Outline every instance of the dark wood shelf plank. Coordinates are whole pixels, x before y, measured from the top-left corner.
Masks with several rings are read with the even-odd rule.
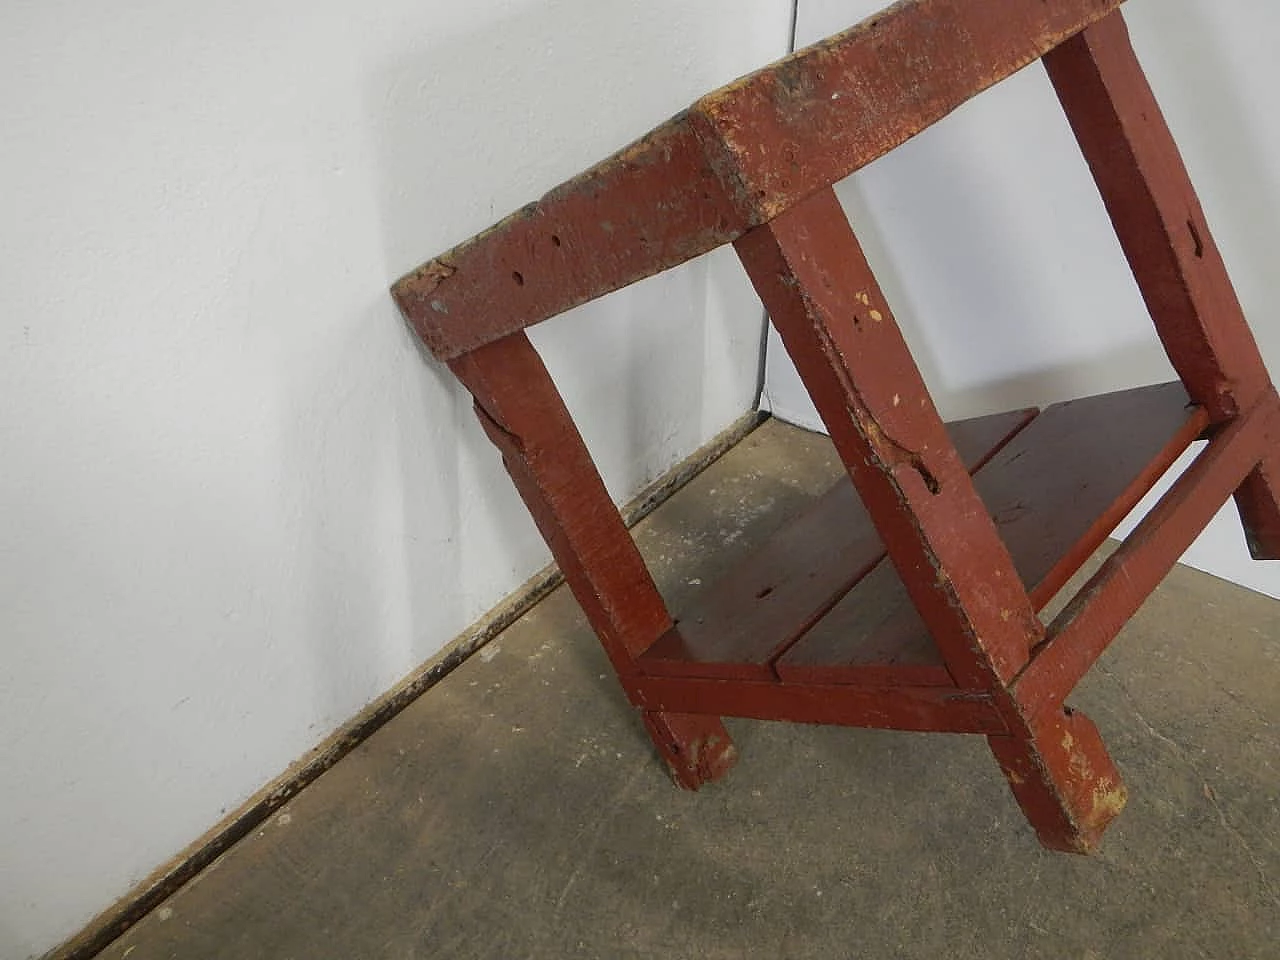
[[[1047,409],[994,456],[975,476],[976,488],[997,524],[1036,609],[1042,609],[1207,425],[1205,412],[1191,404],[1181,383],[1175,382],[1061,403]],[[778,676],[788,682],[949,684],[948,674],[896,571],[886,559],[864,578],[774,664]]]
[[[883,544],[848,478],[843,478],[804,512],[736,566],[690,608],[682,612],[675,627],[653,644],[639,659],[642,672],[653,675],[690,676],[729,679],[774,679],[771,661],[825,613],[886,555]],[[947,428],[954,444],[971,472],[999,453],[1036,414],[1032,409],[958,421]]]

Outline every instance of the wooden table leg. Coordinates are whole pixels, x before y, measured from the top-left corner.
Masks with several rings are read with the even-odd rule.
[[[1131,46],[1123,17],[1117,10],[1044,56],[1044,64],[1091,170],[1166,351],[1191,395],[1217,423],[1227,422],[1260,403],[1274,401],[1275,392],[1175,142]],[[1280,559],[1280,450],[1266,455],[1235,495],[1251,551],[1257,559]]]
[[[1021,729],[1012,736],[991,736],[987,740],[1019,804],[1044,847],[1065,852],[1087,853],[1095,849],[1105,828],[1123,809],[1128,794],[1094,724],[1083,713],[1067,709],[1027,719]]]
[[[958,684],[990,691],[1011,732],[988,739],[1019,803],[1045,846],[1080,853],[1093,848],[1104,827],[1124,805],[1124,789],[1093,725],[1080,713],[1033,714],[1021,705],[1009,685],[1044,632],[995,527],[954,450],[876,280],[832,190],[824,190],[737,241],[738,252],[798,368],[901,577]]]
[[[490,439],[501,451],[505,466],[610,659],[627,694],[635,702],[636,657],[672,626],[671,617],[552,379],[526,335],[520,331],[450,361],[450,368],[476,399],[476,412]],[[718,717],[644,711],[644,723],[678,784],[691,789],[725,774],[736,758],[735,748]]]
[[[1280,560],[1280,450],[1273,449],[1247,477],[1235,494],[1235,499],[1245,532],[1247,542],[1252,558],[1260,560]]]
[[[882,293],[834,193],[827,188],[738,240],[736,248],[802,377],[844,463],[906,587],[958,684],[982,689],[1011,678],[1023,666],[1042,629],[1011,560],[948,435]]]

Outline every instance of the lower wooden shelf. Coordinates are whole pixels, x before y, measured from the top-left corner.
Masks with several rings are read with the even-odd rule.
[[[852,685],[870,689],[917,688],[917,700],[933,709],[956,711],[943,689],[935,707],[927,689],[955,687],[858,497],[847,477],[728,573],[638,659],[638,666],[669,709],[682,709],[669,698],[734,699],[720,684],[663,684],[658,680],[753,681],[752,685]],[[1181,383],[1175,382],[1060,403],[1041,411],[1019,411],[951,424],[949,432],[1000,532],[1037,610],[1044,606],[1205,427],[1208,419],[1189,399]],[[714,712],[743,715],[741,710],[717,708]],[[815,720],[825,709],[811,705]]]

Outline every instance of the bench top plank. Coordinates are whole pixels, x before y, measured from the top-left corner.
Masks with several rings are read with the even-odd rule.
[[[904,0],[857,25],[708,94],[642,138],[485,231],[414,270],[393,285],[395,300],[422,340],[438,358],[447,360],[721,246],[879,157],[1117,8],[1123,0]]]

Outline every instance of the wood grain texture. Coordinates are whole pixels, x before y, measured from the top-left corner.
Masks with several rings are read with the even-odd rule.
[[[1045,65],[1096,181],[1165,349],[1192,396],[1207,409],[1214,422],[1224,422],[1276,394],[1178,149],[1130,43],[1122,16],[1117,11],[1046,56]],[[1280,559],[1280,454],[1272,454],[1246,477],[1235,498],[1251,553],[1258,559]]]
[[[716,91],[629,147],[395,284],[394,297],[418,334],[472,391],[482,421],[676,780],[689,788],[724,774],[736,756],[718,714],[810,722],[985,733],[1012,789],[1044,844],[1058,850],[1089,851],[1124,803],[1124,789],[1092,723],[1062,700],[1224,500],[1234,492],[1254,556],[1280,556],[1280,406],[1173,140],[1133,53],[1115,0],[905,0],[860,25]],[[973,478],[941,421],[831,186],[1041,55],[1095,179],[1158,331],[1183,383],[1061,405],[1038,417]],[[832,436],[850,479],[676,628],[524,328],[730,241],[734,244]],[[1036,613],[1173,459],[1203,430],[1211,445],[1046,633]]]
[[[663,635],[637,662],[645,674],[723,678],[773,679],[771,662],[885,557],[885,549],[872,521],[846,477],[731,570],[691,607],[682,611],[675,627]],[[1006,444],[1032,417],[1035,411],[1016,411],[949,424],[948,432],[967,468],[977,469]]]
[[[988,743],[1021,808],[1044,847],[1062,852],[1083,854],[1095,851],[1107,826],[1123,809],[1127,801],[1126,788],[1091,719],[1077,711],[1060,709],[1028,719],[1013,735],[988,737]]]
[[[905,0],[847,30],[713,92],[640,139],[483,232],[420,266],[393,285],[393,296],[416,333],[436,356],[445,361],[725,244],[882,155],[1120,5],[1121,0]]]

